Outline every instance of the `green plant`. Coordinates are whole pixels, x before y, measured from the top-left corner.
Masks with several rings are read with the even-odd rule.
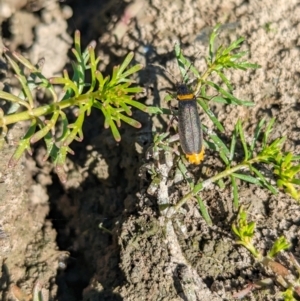
[[[241,206],[236,221],[232,226],[232,230],[239,240],[236,243],[245,247],[254,257],[257,261],[270,270],[277,283],[278,283],[286,290],[281,294],[285,301],[296,301],[294,295],[300,296],[300,266],[292,254],[289,255],[290,270],[277,261],[275,259],[278,254],[290,248],[290,245],[283,236],[280,237],[274,242],[272,247],[265,257],[255,246],[255,232],[256,222],[247,222],[247,214]],[[236,297],[240,298],[246,295],[254,288],[263,288],[271,282],[266,279],[262,281],[257,282],[247,290],[236,293]],[[296,270],[298,274],[297,277],[292,274],[292,269]]]
[[[213,175],[205,179],[201,178],[195,180],[188,170],[184,162],[185,158],[178,156],[176,174],[178,169],[191,190],[185,196],[174,205],[166,204],[167,192],[163,186],[157,195],[163,194],[165,203],[158,208],[170,219],[189,200],[193,198],[197,200],[201,212],[207,223],[212,224],[208,211],[200,195],[201,191],[214,183],[218,184],[222,189],[226,184],[231,187],[235,209],[239,208],[238,188],[241,182],[245,182],[266,188],[273,194],[277,194],[279,189],[300,201],[299,178],[300,165],[298,161],[300,157],[289,152],[283,150],[285,138],[270,139],[275,122],[274,117],[268,121],[264,118],[258,122],[252,137],[248,138],[244,130],[241,120],[237,120],[232,133],[225,133],[223,126],[209,108],[210,102],[215,101],[230,105],[243,105],[247,106],[255,105],[251,102],[238,99],[233,95],[233,88],[225,73],[229,69],[238,69],[257,68],[258,65],[239,60],[248,52],[237,50],[244,39],[239,39],[227,47],[220,46],[214,53],[214,43],[219,25],[213,31],[210,39],[206,70],[200,75],[198,71],[193,65],[183,54],[179,45],[175,45],[175,53],[184,83],[188,81],[188,69],[196,76],[196,86],[193,90],[198,103],[214,124],[215,128],[208,129],[205,125],[201,125],[206,139],[205,144],[214,154],[214,160],[219,160],[218,168]],[[247,221],[247,213],[241,209],[237,221],[231,228],[238,238],[237,243],[247,248],[258,262],[266,268],[270,268],[275,278],[285,289],[282,295],[286,301],[294,301],[294,294],[300,295],[300,283],[296,276],[291,276],[291,272],[274,258],[280,253],[291,246],[283,236],[278,238],[265,257],[255,246],[254,236],[256,223]],[[166,174],[165,170],[166,166],[172,166],[165,158],[161,160],[160,156],[155,155],[156,162],[151,167],[151,173],[155,175],[153,182],[157,183],[157,179],[167,181],[162,175],[162,171]],[[161,134],[155,141],[154,149],[164,154],[172,152],[169,145],[170,139],[166,139],[165,135]],[[238,299],[248,294],[252,289],[268,286],[273,279],[264,279],[251,284],[245,289],[235,294]],[[296,260],[290,254],[290,262],[300,276],[300,267]],[[209,81],[210,76],[215,73],[219,76],[221,84]],[[167,99],[174,98],[171,94]],[[171,174],[169,168],[167,174]]]
[[[237,121],[231,140],[230,148],[212,131],[206,133],[212,141],[212,148],[217,150],[224,165],[224,170],[218,173],[210,178],[203,181],[199,180],[192,190],[175,205],[176,210],[180,208],[188,199],[197,195],[202,190],[207,187],[212,183],[217,182],[225,178],[229,178],[231,182],[234,204],[237,209],[238,205],[238,180],[243,181],[267,188],[270,191],[275,194],[278,192],[278,188],[283,188],[285,192],[289,194],[298,201],[300,197],[300,191],[295,187],[299,184],[299,180],[295,177],[299,175],[299,164],[295,163],[300,158],[292,154],[283,152],[282,150],[285,138],[278,138],[268,144],[269,138],[275,119],[271,119],[267,126],[264,118],[257,125],[251,144],[247,144],[244,131],[242,127],[241,121]],[[270,178],[268,180],[261,170],[263,166],[271,170],[276,180],[277,185],[271,184]],[[238,137],[244,152],[242,159],[241,152],[236,150]],[[263,131],[263,143],[259,147],[258,139]]]
[[[13,69],[22,87],[22,91],[18,97],[4,91],[0,91],[1,98],[12,103],[16,106],[7,114],[0,108],[0,117],[1,141],[6,136],[9,125],[26,120],[31,121],[28,131],[19,142],[18,146],[9,163],[11,167],[15,165],[25,151],[32,153],[30,146],[43,138],[46,145],[47,151],[44,161],[51,157],[59,177],[62,182],[67,179],[63,169],[67,154],[73,152],[70,146],[73,140],[82,141],[83,137],[82,127],[86,116],[90,115],[91,109],[99,109],[105,116],[105,128],[110,128],[115,139],[119,141],[121,137],[118,129],[121,125],[121,121],[125,122],[132,126],[137,128],[141,126],[139,122],[129,117],[132,113],[131,106],[146,112],[152,112],[150,108],[137,101],[133,100],[134,95],[142,91],[142,87],[132,86],[133,80],[128,78],[143,67],[139,64],[127,68],[132,61],[133,53],[129,53],[121,65],[113,68],[112,76],[105,76],[97,69],[100,59],[95,57],[95,43],[90,44],[85,51],[81,52],[80,33],[76,30],[74,41],[75,46],[73,50],[76,60],[72,65],[73,69],[73,75],[71,79],[66,69],[61,77],[55,77],[48,79],[43,76],[40,66],[34,66],[26,59],[18,53],[5,50],[5,55]],[[51,103],[46,105],[39,105],[34,101],[33,91],[41,88],[46,90],[51,96]],[[70,123],[65,112],[67,108],[76,108],[76,122]],[[59,99],[54,85],[62,85],[65,93],[63,97]],[[90,72],[90,82],[87,81],[87,72]],[[15,112],[19,107],[23,108],[21,112]],[[45,116],[50,116],[47,120]]]
[[[193,65],[183,54],[179,44],[175,44],[175,54],[180,71],[184,82],[188,81],[188,75],[186,70],[190,69],[196,78],[197,83],[195,88],[193,90],[198,103],[214,124],[219,131],[224,132],[224,128],[217,118],[209,108],[209,101],[213,100],[214,102],[218,102],[224,104],[237,105],[252,106],[255,104],[250,101],[244,101],[238,98],[233,95],[233,87],[225,73],[226,70],[237,69],[245,71],[250,68],[256,69],[261,67],[257,64],[249,63],[247,60],[241,61],[242,58],[248,54],[248,51],[238,51],[245,38],[239,38],[227,47],[221,45],[215,52],[214,47],[216,38],[221,25],[219,23],[213,30],[210,36],[209,43],[209,50],[206,59],[207,67],[201,75]],[[209,81],[210,77],[215,74],[217,74],[221,81],[225,86],[225,87],[215,82]],[[211,87],[215,92],[208,95],[207,91]]]
[[[196,77],[196,86],[193,90],[198,103],[217,129],[208,128],[202,125],[203,130],[207,138],[205,142],[206,147],[218,154],[223,165],[222,170],[205,180],[201,178],[196,181],[187,181],[191,189],[173,208],[175,212],[191,198],[196,198],[207,223],[211,222],[199,194],[202,190],[213,183],[217,183],[220,187],[224,187],[224,180],[229,178],[232,191],[235,208],[238,208],[238,190],[239,182],[243,181],[265,187],[273,193],[278,193],[278,188],[282,189],[296,199],[300,200],[300,191],[296,188],[300,183],[299,177],[300,165],[298,161],[300,157],[283,151],[284,138],[280,138],[270,141],[270,134],[274,126],[275,119],[271,119],[268,124],[264,118],[258,123],[251,141],[247,142],[242,122],[238,120],[232,134],[225,133],[224,128],[217,118],[209,108],[210,102],[215,101],[230,105],[239,105],[250,106],[255,104],[249,101],[243,101],[233,96],[233,87],[225,73],[229,69],[235,69],[245,70],[249,68],[258,68],[259,66],[241,59],[246,55],[248,51],[238,51],[244,38],[239,38],[227,47],[221,46],[214,52],[214,44],[220,25],[216,25],[210,37],[209,53],[206,59],[207,67],[201,76],[198,71],[193,65],[183,54],[178,44],[174,47],[177,60],[184,82],[188,80],[187,69],[191,71]],[[262,171],[266,169],[271,170],[276,181],[275,185],[271,184],[272,180]],[[222,83],[218,84],[209,80],[211,74],[217,74]],[[184,178],[187,174],[180,166]]]

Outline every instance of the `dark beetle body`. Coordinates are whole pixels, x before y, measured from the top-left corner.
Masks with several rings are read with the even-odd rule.
[[[197,104],[196,99],[194,95],[189,89],[186,84],[180,84],[177,88],[177,100],[179,101],[178,116],[178,128],[181,146],[183,151],[187,156],[191,163],[199,164],[203,159],[204,154],[202,133],[201,124],[197,108]]]
[[[178,127],[180,140],[182,149],[185,154],[189,154],[200,153],[202,146],[202,134],[200,121],[197,109],[196,99],[192,100],[186,101],[179,101],[178,123]]]

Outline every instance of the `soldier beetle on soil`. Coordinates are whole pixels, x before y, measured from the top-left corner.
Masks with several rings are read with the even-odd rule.
[[[178,128],[179,136],[181,147],[187,158],[190,163],[199,165],[203,161],[204,157],[204,152],[203,137],[200,120],[197,108],[197,103],[195,95],[193,94],[185,83],[177,84],[177,99],[179,103],[178,112]]]
[[[198,113],[196,95],[191,90],[185,82],[186,76],[190,69],[195,69],[183,56],[179,58],[178,51],[180,52],[180,48],[179,44],[175,46],[175,50],[176,56],[182,76],[182,81],[176,83],[176,98],[179,103],[178,108],[178,131],[180,144],[183,152],[186,156],[189,162],[190,163],[199,165],[204,159],[204,148],[203,137],[200,118]],[[186,69],[183,69],[184,63],[182,59],[186,60],[184,61],[186,66],[188,62],[190,66]],[[163,67],[156,65],[157,66],[164,69],[168,73],[174,78],[173,74],[172,74]]]
[[[185,82],[185,79],[190,69],[193,69],[192,63],[190,63],[184,58],[181,52],[180,46],[178,43],[175,47],[175,52],[177,60],[182,76],[182,82],[177,84],[176,98],[179,103],[178,108],[178,128],[180,144],[183,151],[187,158],[190,163],[199,165],[204,159],[204,149],[203,136],[200,119],[197,108],[198,107],[195,93],[193,93]],[[186,65],[189,63],[189,67],[185,69],[184,65]]]

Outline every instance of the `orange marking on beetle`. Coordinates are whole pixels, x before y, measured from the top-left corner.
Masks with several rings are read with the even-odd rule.
[[[181,94],[177,95],[177,99],[178,101],[189,100],[193,100],[195,98],[194,94],[190,93],[192,94]]]
[[[199,165],[204,159],[204,147],[202,147],[202,149],[200,153],[196,154],[186,154],[186,156],[188,160],[191,164],[194,164]]]

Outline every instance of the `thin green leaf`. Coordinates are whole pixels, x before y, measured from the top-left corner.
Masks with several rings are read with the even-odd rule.
[[[236,128],[239,133],[241,142],[242,142],[243,147],[244,151],[244,159],[246,162],[249,158],[249,152],[246,140],[245,139],[244,131],[240,120],[239,119],[236,125]]]
[[[188,69],[192,71],[197,78],[200,78],[200,75],[198,71],[188,59],[184,57],[180,47],[180,44],[176,43],[175,46],[175,54],[180,71],[183,81],[184,82],[186,82],[188,79],[187,71]]]
[[[250,52],[248,51],[241,51],[239,52],[234,54],[230,54],[230,60],[237,63],[235,64],[239,64],[244,62],[237,62],[236,61],[243,57],[244,56]]]
[[[276,188],[270,184],[268,182],[264,176],[252,165],[251,167],[251,171],[254,172],[266,188],[267,187],[273,194],[277,194],[278,192]]]
[[[218,129],[220,132],[224,132],[225,130],[224,128],[212,111],[210,110],[208,105],[206,101],[200,98],[198,98],[197,101],[205,112],[215,125]]]
[[[121,137],[119,132],[113,120],[111,118],[110,120],[109,118],[108,123],[110,127],[114,138],[117,142],[121,141]]]
[[[96,71],[95,75],[99,83],[99,89],[102,90],[103,90],[103,89],[105,85],[109,80],[109,76],[106,76],[104,79],[102,73],[100,71]]]
[[[66,146],[70,145],[73,140],[80,141],[84,140],[83,139],[83,135],[82,128],[84,120],[85,114],[83,113],[81,113],[76,120],[76,122],[70,125],[69,124],[69,129],[72,129],[69,134],[65,136],[63,143],[64,146]]]
[[[97,61],[96,61],[94,48],[90,46],[88,46],[88,48],[90,59],[90,68],[91,68],[90,72],[91,76],[91,84],[88,92],[90,92],[94,91],[96,84],[96,78],[95,74],[97,69]]]
[[[13,60],[12,55],[10,52],[6,51],[5,54],[6,59],[10,62],[9,63],[13,69],[16,74],[21,74],[21,70],[18,64]]]
[[[233,50],[240,47],[240,45],[244,40],[244,38],[242,37],[232,43],[223,51],[223,54],[226,55],[228,54]]]
[[[78,62],[78,66],[77,66],[79,70],[83,72],[83,71],[91,69],[90,68],[90,63],[89,65],[90,59],[90,54],[88,50],[88,48],[86,48],[82,54],[82,56],[81,61]]]
[[[262,184],[260,180],[260,179],[254,177],[249,175],[242,174],[236,173],[232,173],[232,177],[233,175],[234,177],[250,183],[255,184],[261,186]]]
[[[287,138],[285,135],[284,137],[275,139],[269,146],[271,149],[274,149],[278,151],[282,149],[283,145]]]
[[[215,96],[211,98],[212,101],[223,104],[227,104],[229,103],[229,99],[224,98],[221,96]]]
[[[72,48],[71,50],[76,59],[76,60],[78,63],[81,59],[80,55],[75,48]]]
[[[226,84],[227,88],[231,91],[233,90],[233,88],[230,83],[230,81],[226,78],[225,74],[220,71],[216,70],[215,72],[218,74],[222,81]]]
[[[258,124],[256,128],[255,129],[254,136],[250,146],[250,157],[252,157],[255,146],[260,134],[263,127],[266,119],[264,117]]]
[[[138,64],[134,66],[129,69],[121,75],[123,79],[124,78],[125,78],[132,74],[133,74],[139,71],[143,68],[143,65],[139,64]],[[122,82],[120,79],[118,82]],[[132,83],[132,80],[131,81]]]
[[[166,112],[167,109],[163,109],[159,107],[149,106],[148,106],[146,111],[144,112],[148,112],[150,114],[163,114],[172,115],[171,111],[169,110]]]
[[[300,185],[300,179],[293,179],[289,182],[296,185]]]
[[[180,45],[179,43],[176,43],[174,48],[175,52],[175,57],[176,57],[179,68],[183,81],[184,82],[185,82],[186,70],[187,69],[189,64],[186,59],[183,55],[181,50]]]
[[[37,125],[36,119],[33,119],[29,128],[27,132],[23,138],[19,141],[18,147],[15,151],[13,155],[9,161],[8,166],[10,167],[14,167],[17,163],[25,151],[27,150],[27,151],[31,156],[32,154],[32,152],[30,146],[30,140],[36,129],[36,125]]]
[[[216,133],[208,131],[206,127],[202,126],[202,127],[204,130],[209,136],[212,139],[216,146],[218,150],[222,150],[227,158],[228,158],[230,153],[228,148],[227,147],[223,142],[217,135]]]
[[[55,159],[53,162],[55,167],[56,172],[59,178],[62,183],[66,182],[67,178],[64,168],[65,163],[67,154],[72,152],[68,146],[62,146],[59,150]]]
[[[126,88],[124,92],[128,94],[133,94],[142,92],[145,90],[141,87],[137,86],[135,87],[130,87]]]
[[[130,99],[126,101],[126,103],[134,107],[139,109],[140,110],[144,112],[148,112],[149,107],[148,107],[145,105],[139,102],[138,102]]]
[[[218,185],[221,190],[225,189],[226,186],[223,179],[219,179],[217,182]]]
[[[121,65],[118,70],[118,77],[121,77],[121,74],[123,78],[127,76],[122,75],[123,72],[127,67],[129,65],[133,58],[134,54],[133,52],[129,52],[128,54]]]
[[[227,157],[223,151],[221,150],[219,150],[219,154],[221,158],[227,167],[228,166],[229,166],[230,163]]]
[[[131,118],[121,114],[119,114],[119,118],[123,120],[123,121],[136,128],[141,128],[142,124],[137,121]]]
[[[28,103],[20,98],[12,94],[5,92],[1,90],[0,93],[0,98],[7,100],[11,102],[19,104],[23,106],[29,110],[31,109],[29,103]]]
[[[239,62],[237,65],[238,68],[242,70],[246,70],[250,68],[255,69],[261,68],[261,65],[257,64],[250,63],[246,62]]]
[[[55,141],[50,131],[44,138],[44,139],[46,146],[46,153],[44,157],[43,156],[43,161],[45,161],[51,156],[52,158],[55,157],[53,154],[58,152],[58,148],[55,143]]]
[[[81,54],[81,35],[79,30],[76,30],[75,32],[74,39],[75,49],[77,52],[80,58]],[[80,59],[76,59],[79,61],[80,61]]]
[[[275,123],[275,118],[272,118],[268,124],[265,130],[263,138],[263,148],[265,148],[267,144],[269,136],[273,129],[274,121]]]
[[[232,185],[233,199],[234,207],[237,209],[239,206],[238,194],[238,190],[236,180],[234,176],[230,175],[230,177]]]
[[[19,82],[21,83],[22,87],[22,91],[24,95],[24,99],[25,97],[29,103],[31,108],[34,108],[34,105],[33,96],[31,92],[27,83],[27,81],[25,77],[19,77],[17,76],[15,77],[19,78]]]
[[[214,43],[216,38],[218,34],[219,29],[221,25],[221,23],[218,23],[213,29],[213,30],[210,36],[209,43],[209,53],[208,60],[210,64],[212,64],[214,59]]]
[[[254,104],[255,103],[248,101],[243,101],[238,99],[215,83],[210,81],[206,81],[206,83],[215,89],[221,94],[227,98],[224,98],[230,100],[226,102],[229,104],[234,104],[238,105],[253,106]]]
[[[237,136],[237,128],[236,125],[232,134],[232,136],[230,148],[229,161],[232,162],[234,155],[236,146]]]
[[[127,106],[126,102],[125,104],[126,98],[122,99],[121,98],[119,102],[118,103],[118,104],[128,116],[131,116],[132,114],[131,107]],[[116,112],[121,112],[121,110],[120,109],[116,109],[119,110]]]
[[[51,119],[44,122],[44,126],[31,137],[30,141],[31,143],[35,143],[46,136],[49,131],[54,128],[58,118],[60,114],[60,112],[59,111],[55,111],[52,116]]]
[[[212,225],[212,221],[209,214],[207,209],[201,198],[198,196],[196,196],[197,201],[199,206],[199,208],[201,212],[202,216],[208,225],[210,226]]]
[[[13,53],[12,51],[12,54],[14,57],[16,59],[24,66],[29,70],[32,72],[37,72],[38,70],[34,65],[23,56],[20,54],[14,51]]]
[[[55,84],[64,85],[64,90],[71,89],[77,97],[80,94],[77,87],[75,83],[71,80],[67,78],[57,77],[53,77],[49,79],[49,81],[51,84]]]
[[[117,85],[118,81],[117,83],[118,69],[118,68],[116,65],[113,69],[113,71],[110,81],[108,85],[109,87],[113,87],[113,86]]]

